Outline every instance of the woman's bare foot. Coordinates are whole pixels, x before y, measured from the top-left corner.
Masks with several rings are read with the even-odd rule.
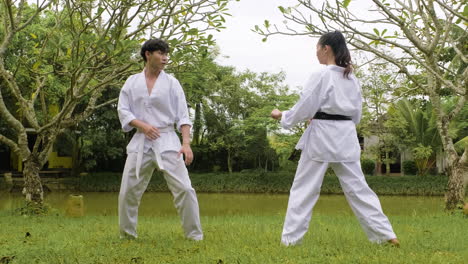
[[[388,244],[389,243],[394,246],[396,247],[400,247],[400,243],[397,238],[393,238],[393,239],[388,240]]]

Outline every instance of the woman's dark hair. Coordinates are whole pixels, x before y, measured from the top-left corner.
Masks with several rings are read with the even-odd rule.
[[[344,75],[347,78],[352,71],[351,57],[348,49],[346,43],[345,39],[342,33],[338,31],[333,31],[335,32],[330,32],[326,33],[320,37],[318,44],[322,46],[329,45],[331,48],[335,56],[335,61],[336,65],[345,68]]]
[[[146,41],[141,48],[140,54],[145,62],[147,61],[145,54],[146,51],[154,52],[155,51],[160,51],[164,53],[169,53],[169,45],[163,40],[155,38],[156,39],[151,39]]]

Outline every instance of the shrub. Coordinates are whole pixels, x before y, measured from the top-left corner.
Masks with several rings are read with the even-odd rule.
[[[200,193],[289,193],[292,184],[294,179],[294,172],[280,171],[278,172],[245,172],[243,173],[235,172],[231,174],[225,173],[190,173],[190,179],[195,190]],[[385,195],[443,195],[448,180],[447,176],[439,175],[434,176],[428,175],[423,177],[411,175],[413,176],[390,177],[384,176],[374,176],[366,178],[367,183],[375,193]],[[80,179],[80,191],[105,191],[118,192],[120,188],[121,173],[90,173],[89,175]],[[321,190],[321,194],[343,194],[338,177],[334,176],[330,171],[325,175]],[[147,192],[165,192],[169,191],[167,185],[161,172],[156,171],[153,176],[148,186]]]
[[[364,174],[367,175],[372,175],[374,174],[375,166],[375,162],[369,159],[364,159],[362,160],[361,161],[361,166]]]
[[[403,171],[405,175],[416,175],[418,170],[416,164],[413,160],[407,160],[403,162]]]

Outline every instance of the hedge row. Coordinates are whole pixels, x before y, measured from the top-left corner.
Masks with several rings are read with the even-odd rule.
[[[249,172],[247,173],[191,173],[190,176],[193,186],[197,192],[242,193],[288,193],[294,178],[294,173],[288,172],[277,172],[273,173],[255,172]],[[366,179],[369,185],[377,194],[390,195],[443,195],[446,189],[447,177],[441,175],[431,176],[367,176]],[[120,187],[121,173],[91,173],[80,178],[78,189],[81,191],[114,192],[118,192]],[[327,194],[343,194],[342,190],[340,186],[338,178],[331,173],[326,174],[320,193]],[[156,172],[153,176],[148,187],[148,191],[164,192],[168,190],[166,183],[160,173]]]

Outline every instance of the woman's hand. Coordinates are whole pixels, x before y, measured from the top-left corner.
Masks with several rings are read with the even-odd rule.
[[[271,117],[277,120],[281,119],[282,115],[282,112],[280,110],[276,109],[274,109],[271,113]]]

